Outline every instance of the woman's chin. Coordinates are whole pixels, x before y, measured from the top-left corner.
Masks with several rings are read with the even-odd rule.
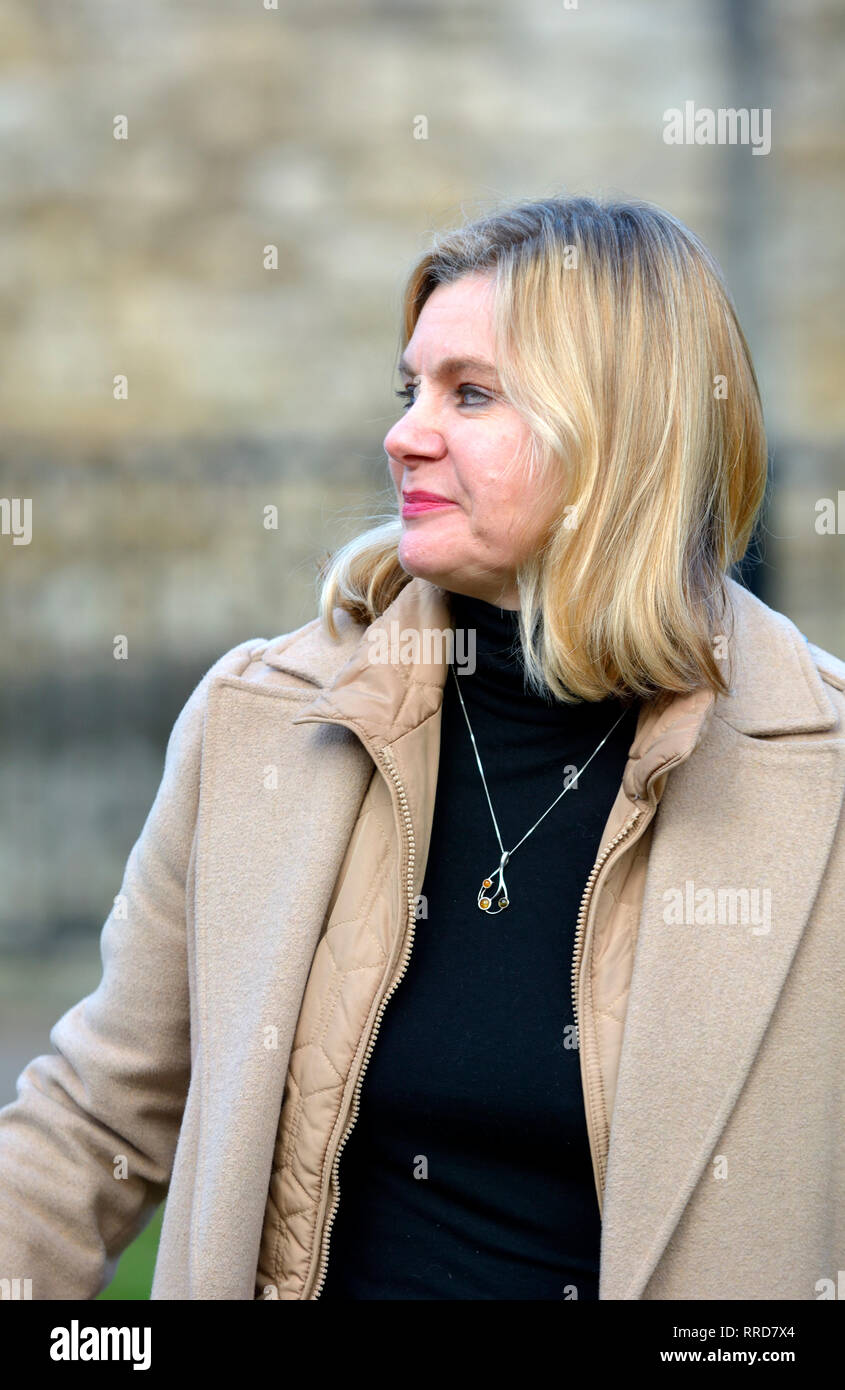
[[[402,537],[398,549],[399,564],[412,576],[427,579],[434,583],[439,583],[441,576],[450,572],[454,565],[447,555],[439,553],[437,547],[420,543],[417,538],[406,534]]]

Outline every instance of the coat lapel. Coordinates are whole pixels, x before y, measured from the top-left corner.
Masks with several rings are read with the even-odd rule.
[[[845,775],[845,754],[839,741],[821,736],[839,722],[801,634],[784,618],[732,584],[731,593],[738,619],[730,697],[717,699],[706,735],[692,758],[670,773],[654,824],[612,1119],[603,1218],[600,1299],[640,1298],[699,1180],[720,1152],[719,1140],[753,1063],[809,916],[832,847]],[[761,910],[756,922],[731,921],[728,898],[713,923],[706,921],[707,891],[744,890]],[[682,922],[667,920],[667,907],[680,893]],[[815,735],[783,742],[767,741],[778,733]],[[698,906],[688,921],[689,883]]]
[[[235,677],[219,677],[210,684],[205,726],[196,855],[196,994],[198,1003],[199,1139],[190,1236],[191,1285],[200,1299],[253,1298],[255,1267],[290,1050],[310,966],[333,887],[373,768],[372,760],[352,731],[318,724],[295,730],[290,725],[316,692],[287,685],[256,684]],[[304,794],[319,779],[318,796]]]

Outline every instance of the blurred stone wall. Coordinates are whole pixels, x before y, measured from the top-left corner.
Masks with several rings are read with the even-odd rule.
[[[0,495],[33,499],[33,539],[23,547],[0,535],[0,876],[0,948],[10,955],[99,931],[158,783],[167,733],[194,683],[216,656],[247,637],[274,637],[314,616],[316,557],[361,527],[388,494],[382,439],[397,410],[392,394],[402,279],[434,230],[507,199],[580,191],[645,197],[665,206],[698,231],[723,264],[758,367],[773,455],[773,493],[756,584],[819,644],[845,654],[845,535],[818,535],[814,503],[843,486],[843,17],[835,0],[624,3],[566,5],[548,0],[362,0],[358,3],[164,0],[4,0],[0,5],[0,414]],[[772,109],[772,152],[760,158],[747,147],[667,146],[662,112],[690,100],[700,106]],[[115,634],[128,636],[129,661],[114,661]],[[264,529],[266,506],[279,507],[279,530]],[[126,374],[129,398],[114,399],[115,375]],[[278,266],[266,268],[265,247],[278,247]],[[128,139],[113,138],[122,117]]]

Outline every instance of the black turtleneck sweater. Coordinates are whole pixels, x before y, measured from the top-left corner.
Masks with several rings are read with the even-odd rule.
[[[331,1234],[327,1275],[321,1299],[595,1300],[598,1296],[600,1220],[588,1141],[571,997],[571,968],[577,912],[634,738],[639,705],[613,699],[569,705],[527,692],[519,650],[518,614],[466,596],[449,594],[455,626],[476,629],[476,671],[458,677],[505,848],[511,850],[563,789],[566,772],[581,768],[622,712],[624,717],[579,780],[520,847],[504,870],[511,905],[492,916],[476,905],[481,881],[499,866],[500,850],[452,672],[446,672],[434,817],[419,914],[408,969],[386,1007],[362,1085],[358,1117],[340,1158],[340,1200]]]

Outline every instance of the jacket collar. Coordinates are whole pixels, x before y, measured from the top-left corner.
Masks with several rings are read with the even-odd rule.
[[[412,578],[380,617],[364,628],[345,613],[339,613],[339,639],[329,638],[318,618],[299,631],[294,641],[288,635],[268,645],[260,658],[270,666],[312,682],[319,690],[294,723],[316,719],[347,724],[376,749],[392,744],[440,710],[450,653],[446,642],[436,637],[451,630],[451,611],[445,591],[421,578]],[[643,704],[623,779],[623,790],[631,801],[648,799],[650,786],[664,769],[688,758],[702,739],[711,718],[718,717],[742,734],[758,737],[830,730],[839,722],[804,637],[786,616],[773,610],[732,579],[726,579],[730,617],[725,644],[730,694],[715,696],[710,689],[669,696],[662,701]]]

